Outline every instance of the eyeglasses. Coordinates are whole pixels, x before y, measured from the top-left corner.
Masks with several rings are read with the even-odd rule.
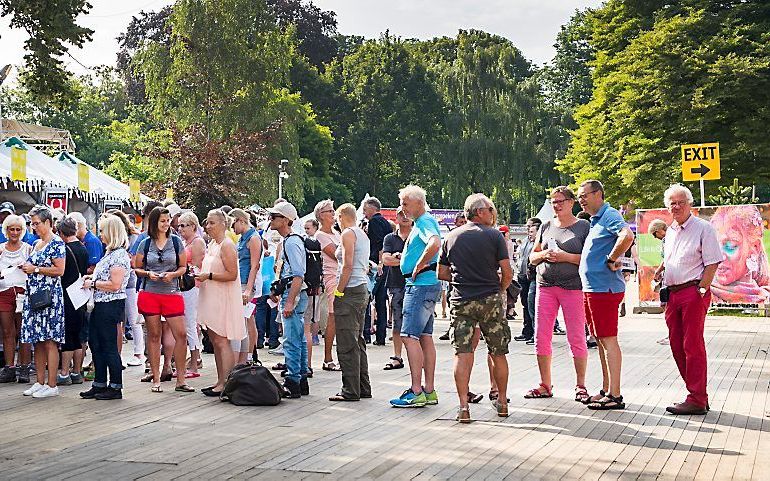
[[[332,209],[327,209],[329,210],[323,210],[319,212],[320,214],[327,213],[332,213],[336,212]]]
[[[597,190],[593,190],[595,191],[586,192],[582,194],[578,195],[578,199],[582,199],[580,200],[586,199],[588,195],[599,191]]]
[[[489,210],[490,213],[493,213],[495,210],[495,208],[490,206],[491,207],[484,207],[476,209],[479,211],[485,210]]]
[[[187,224],[179,223],[178,226],[180,228],[185,228],[189,226],[191,226],[191,224]]]
[[[669,204],[669,206],[673,207],[674,206],[679,206],[683,207],[689,204],[688,203],[687,201],[671,201]]]
[[[275,213],[271,213],[269,216],[271,220],[272,219],[284,218],[286,217],[280,214]]]
[[[566,199],[557,200],[553,199],[550,201],[551,205],[560,205],[569,200],[574,200],[572,199],[568,199],[564,198]]]

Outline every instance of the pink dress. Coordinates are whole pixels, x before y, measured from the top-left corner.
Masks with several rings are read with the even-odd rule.
[[[240,281],[237,276],[235,280],[229,281],[206,280],[200,284],[197,318],[198,322],[202,327],[210,329],[220,336],[225,337],[230,340],[242,340],[247,334],[243,314],[243,308]],[[202,263],[202,272],[210,272],[214,274],[222,274],[226,273],[221,254],[221,248],[228,243],[235,251],[235,245],[227,236],[220,245],[215,241],[211,241],[207,247],[207,251]]]

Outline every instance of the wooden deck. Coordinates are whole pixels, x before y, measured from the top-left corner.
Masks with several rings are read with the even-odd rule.
[[[770,327],[766,318],[715,317],[707,321],[711,411],[706,417],[676,417],[665,414],[665,406],[684,398],[684,390],[668,348],[654,342],[666,333],[660,315],[633,315],[622,320],[621,340],[624,353],[623,392],[629,407],[623,412],[592,412],[572,400],[574,378],[564,336],[555,337],[554,380],[556,398],[524,401],[521,394],[538,383],[533,347],[513,342],[510,357],[511,417],[500,421],[487,401],[471,407],[474,423],[462,426],[454,421],[457,403],[452,376],[452,352],[448,342],[438,341],[439,361],[437,376],[440,404],[422,409],[393,409],[386,402],[408,386],[408,370],[382,371],[392,347],[372,347],[369,351],[374,398],[356,403],[332,404],[325,399],[339,388],[339,373],[322,372],[318,347],[314,361],[316,375],[311,381],[311,396],[269,408],[237,407],[204,397],[199,393],[180,395],[169,382],[163,394],[150,394],[147,384],[138,383],[141,367],[125,370],[125,399],[116,403],[78,400],[79,386],[63,387],[61,398],[37,400],[22,397],[20,384],[0,385],[1,418],[0,469],[3,478],[26,479],[62,478],[103,479],[238,478],[289,479],[504,479],[770,479],[770,423],[768,401]],[[472,391],[487,392],[488,380],[482,343],[473,376]],[[595,349],[590,351],[589,389],[595,392],[601,379]],[[198,388],[211,384],[214,356],[205,355],[205,376],[189,383]],[[280,359],[262,352],[268,366]],[[437,322],[437,334],[447,325]]]

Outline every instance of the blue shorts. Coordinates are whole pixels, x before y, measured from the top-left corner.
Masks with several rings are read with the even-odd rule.
[[[403,336],[419,340],[421,336],[433,334],[433,327],[435,308],[436,303],[441,299],[441,283],[427,286],[407,286],[404,291],[403,308],[403,317],[401,331],[401,336]]]

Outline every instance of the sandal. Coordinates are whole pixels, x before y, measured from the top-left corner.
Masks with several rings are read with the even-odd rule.
[[[336,402],[350,402],[359,401],[359,399],[349,398],[346,397],[340,393],[336,394],[336,395],[329,397],[329,401]]]
[[[592,410],[620,410],[625,409],[625,404],[623,401],[623,395],[616,397],[608,394],[599,401],[591,402],[587,407]]]
[[[167,382],[172,380],[173,373],[171,372],[169,372],[165,374],[161,374],[160,379],[161,382]]]
[[[158,385],[152,385],[150,391],[154,393],[161,393],[163,392],[162,388],[160,384],[156,384]]]
[[[278,371],[282,371],[287,369],[285,363],[280,363],[280,362],[278,363],[272,367],[272,370]]]
[[[323,370],[328,371],[341,371],[341,368],[333,361],[327,361],[329,362],[324,361],[322,367]]]
[[[497,401],[494,401],[493,404],[497,412],[498,417],[507,417],[509,416],[508,409],[508,405],[506,404],[504,405]]]
[[[140,382],[152,382],[153,380],[153,375],[150,373],[146,374],[141,379],[140,377]]]
[[[491,389],[489,392],[488,396],[491,401],[494,401],[498,399],[499,395],[499,394],[498,390],[494,389]],[[506,398],[507,402],[510,402],[510,398]]]
[[[541,392],[539,388],[535,388],[528,391],[524,396],[525,399],[548,398],[554,397],[551,390],[552,386],[550,387],[542,383],[540,383],[539,387],[545,388],[545,392]]]
[[[589,403],[591,398],[585,386],[580,385],[576,385],[575,392],[575,401],[585,404]]]
[[[187,392],[185,393],[195,392],[195,389],[186,384],[182,384],[184,385],[179,385],[175,387],[175,391],[180,392]]]
[[[606,396],[606,392],[602,389],[600,389],[599,394],[592,396],[590,396],[587,400],[583,401],[583,404],[588,404],[594,402],[596,402],[602,399]]]
[[[468,407],[460,407],[458,410],[457,416],[456,417],[456,421],[460,423],[471,423],[472,421]]]
[[[389,370],[405,368],[404,367],[403,359],[400,357],[393,356],[389,358],[392,360],[385,365],[384,370]]]
[[[476,394],[472,392],[468,391],[468,402],[471,403],[476,404],[482,401],[484,396],[482,395],[484,394]]]

